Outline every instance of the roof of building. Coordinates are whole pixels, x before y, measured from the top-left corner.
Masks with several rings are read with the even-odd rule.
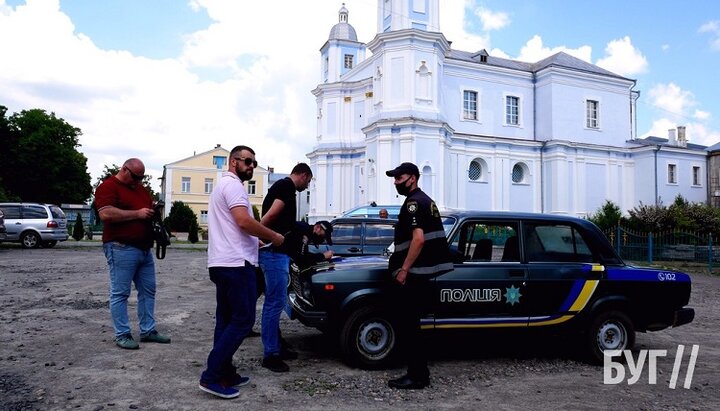
[[[357,42],[357,35],[355,30],[348,22],[348,11],[344,3],[343,3],[341,8],[339,12],[339,23],[333,26],[330,32],[328,40],[348,40]]]
[[[645,138],[632,140],[632,142],[642,145],[651,145],[656,146],[658,145],[690,149],[695,150],[703,150],[712,151],[708,147],[703,145],[691,143],[687,143],[686,147],[681,146],[677,144],[670,144],[668,139],[653,136],[649,136]],[[718,142],[717,146],[720,146]]]
[[[469,52],[457,50],[451,50],[449,57],[460,60],[504,68],[529,72],[536,73],[548,67],[560,67],[573,70],[625,79],[628,79],[563,52],[559,52],[535,63],[530,63],[514,60],[491,56],[484,50],[477,52]]]

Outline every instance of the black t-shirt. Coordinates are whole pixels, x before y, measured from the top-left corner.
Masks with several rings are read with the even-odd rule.
[[[409,194],[401,208],[395,228],[394,242],[395,248],[389,262],[389,269],[393,271],[401,267],[407,255],[412,237],[413,230],[419,228],[423,229],[425,242],[419,256],[410,268],[409,273],[415,275],[437,275],[450,270],[453,268],[444,229],[438,208],[432,199],[418,188]]]
[[[263,202],[262,209],[263,216],[267,213],[276,199],[280,199],[285,204],[279,216],[267,227],[277,232],[284,235],[293,229],[296,219],[296,189],[295,185],[290,177],[286,177],[274,183],[270,188]]]
[[[280,248],[285,253],[289,255],[299,266],[302,270],[312,265],[325,260],[325,256],[320,252],[312,252],[308,250],[312,240],[313,227],[307,223],[300,221],[295,223],[293,230],[287,235],[283,244]]]

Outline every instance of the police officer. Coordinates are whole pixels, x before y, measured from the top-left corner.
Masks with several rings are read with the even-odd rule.
[[[393,388],[404,389],[421,389],[429,385],[429,370],[427,364],[426,340],[422,335],[420,328],[420,320],[423,310],[432,297],[430,293],[429,280],[438,275],[451,270],[453,267],[444,230],[438,209],[433,200],[418,187],[419,171],[414,163],[404,162],[394,169],[386,172],[386,176],[393,177],[397,193],[406,197],[395,225],[394,239],[395,249],[389,261],[389,271],[393,274],[395,296],[394,301],[397,305],[394,310],[397,316],[398,331],[405,347],[408,367],[406,374],[400,378],[389,380],[388,385]]]

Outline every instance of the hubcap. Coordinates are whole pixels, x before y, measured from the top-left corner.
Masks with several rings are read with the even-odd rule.
[[[379,321],[374,321],[363,324],[358,333],[358,342],[360,350],[369,356],[376,357],[382,356],[389,347],[391,339],[391,332],[387,323]]]
[[[600,329],[597,336],[597,341],[601,350],[621,350],[625,348],[627,343],[626,338],[626,330],[622,324],[614,322],[606,322]]]

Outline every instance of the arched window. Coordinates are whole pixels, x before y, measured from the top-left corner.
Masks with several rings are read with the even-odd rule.
[[[488,168],[487,164],[484,159],[478,158],[474,158],[470,163],[468,169],[468,179],[471,181],[487,181],[487,174]]]
[[[514,165],[512,172],[512,179],[513,183],[528,183],[529,170],[528,166],[524,163],[520,162]]]

